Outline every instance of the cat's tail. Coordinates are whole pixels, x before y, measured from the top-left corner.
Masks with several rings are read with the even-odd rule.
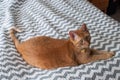
[[[14,27],[13,26],[10,30],[10,36],[15,44],[16,48],[20,43],[16,36],[15,35],[16,32],[20,32],[23,31],[18,28]]]

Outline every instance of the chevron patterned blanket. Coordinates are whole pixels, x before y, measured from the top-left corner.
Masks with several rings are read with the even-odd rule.
[[[116,21],[109,17],[99,10],[86,0],[0,0],[0,80],[120,80],[120,23]],[[12,26],[16,26],[24,31],[21,33],[17,33],[16,35],[20,41],[24,41],[32,37],[37,36],[43,35],[61,39],[62,38],[68,38],[68,31],[71,30],[75,30],[79,28],[83,23],[86,23],[90,31],[92,38],[91,44],[91,48],[99,49],[100,50],[115,51],[116,55],[112,58],[107,60],[103,60],[74,67],[68,67],[60,68],[52,70],[42,70],[29,65],[25,62],[17,51],[9,35],[9,30]]]

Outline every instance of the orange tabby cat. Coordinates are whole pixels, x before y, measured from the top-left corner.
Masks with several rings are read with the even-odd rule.
[[[74,66],[87,63],[89,62],[93,62],[94,61],[107,59],[112,57],[115,54],[112,52],[100,51],[92,49],[89,48],[90,42],[90,34],[85,24],[83,24],[81,28],[79,30],[71,31],[69,33],[70,38],[68,40],[60,39],[56,39],[44,36],[43,36],[32,38],[24,42],[19,42],[19,40],[14,35],[16,31],[20,31],[18,29],[14,28],[11,29],[10,32],[11,37],[14,42],[17,49],[20,54],[21,54],[25,61],[34,66],[38,67],[42,69],[51,69],[61,67],[70,66]]]

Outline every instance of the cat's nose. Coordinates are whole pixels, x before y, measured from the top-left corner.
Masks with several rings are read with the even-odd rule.
[[[89,46],[90,44],[87,42],[83,42],[84,47],[85,46]]]

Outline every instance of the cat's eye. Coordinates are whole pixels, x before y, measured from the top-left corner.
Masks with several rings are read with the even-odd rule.
[[[81,39],[80,42],[81,45],[83,43],[83,39]]]
[[[88,36],[84,39],[89,40],[92,38],[89,36]]]

